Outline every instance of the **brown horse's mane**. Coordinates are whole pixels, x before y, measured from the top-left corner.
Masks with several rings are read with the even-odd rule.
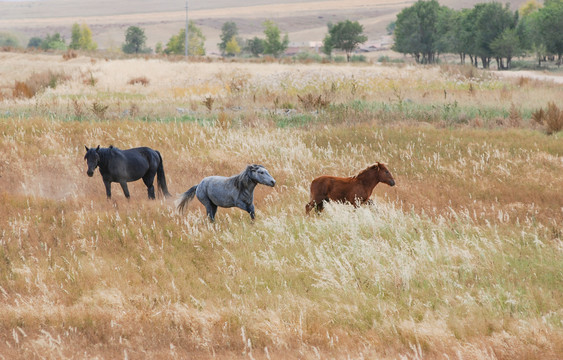
[[[357,175],[351,177],[355,179],[360,177],[372,169],[373,168],[378,166],[375,165],[371,165],[369,166],[358,173]],[[384,164],[382,163],[377,163],[375,164],[384,166]]]

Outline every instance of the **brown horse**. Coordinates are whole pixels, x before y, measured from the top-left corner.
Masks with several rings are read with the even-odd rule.
[[[306,206],[307,215],[311,209],[315,209],[319,212],[323,210],[323,202],[332,200],[350,203],[357,206],[368,202],[374,188],[380,181],[390,186],[394,186],[395,182],[393,177],[387,168],[383,163],[377,163],[361,171],[358,175],[351,177],[320,176],[312,181],[311,186],[310,201]]]

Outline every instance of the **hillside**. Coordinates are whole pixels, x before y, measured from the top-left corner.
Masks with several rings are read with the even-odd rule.
[[[93,32],[94,38],[101,48],[112,48],[119,47],[123,41],[125,30],[128,26],[135,25],[145,29],[148,46],[153,47],[158,41],[166,43],[170,37],[185,26],[185,1],[164,2],[155,0],[140,1],[126,0],[115,1],[103,0],[94,2],[63,0],[22,1],[0,1],[3,10],[0,16],[0,31],[16,32],[24,45],[31,36],[43,37],[48,33],[59,32],[69,39],[71,25],[76,22],[89,24]],[[363,24],[369,39],[376,40],[385,34],[385,28],[402,8],[411,5],[415,1],[390,0],[310,1],[296,1],[255,0],[239,1],[235,7],[232,2],[224,0],[204,1],[189,1],[189,17],[201,27],[207,39],[206,47],[209,54],[216,51],[222,24],[227,21],[235,21],[242,37],[262,36],[262,22],[266,19],[274,20],[283,32],[288,32],[291,42],[317,41],[322,40],[327,31],[326,26],[328,22],[337,22],[345,19],[358,20]],[[441,4],[455,8],[470,7],[479,1],[465,1],[443,0]],[[516,8],[522,4],[524,0],[510,1],[511,8]]]

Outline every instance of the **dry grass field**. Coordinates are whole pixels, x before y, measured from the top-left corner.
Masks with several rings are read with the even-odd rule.
[[[549,129],[531,118],[550,103],[563,109],[561,84],[524,77],[502,79],[470,67],[444,66],[425,67],[378,65],[292,64],[261,62],[171,62],[160,59],[109,60],[82,56],[66,61],[59,55],[0,53],[0,320],[0,358],[99,359],[183,358],[204,359],[561,359],[563,345],[563,132],[547,133]],[[263,164],[278,181],[274,188],[258,186],[255,195],[256,221],[239,209],[219,209],[215,224],[207,221],[203,207],[196,200],[182,216],[175,211],[173,198],[149,200],[142,182],[130,183],[131,200],[126,200],[119,186],[114,183],[112,200],[107,200],[99,171],[90,179],[86,174],[84,145],[126,147],[149,146],[162,152],[169,190],[176,196],[209,175],[233,175],[251,163]],[[374,204],[356,209],[347,204],[330,204],[321,215],[304,216],[311,179],[323,174],[350,176],[376,161],[387,163],[398,185],[375,187]]]

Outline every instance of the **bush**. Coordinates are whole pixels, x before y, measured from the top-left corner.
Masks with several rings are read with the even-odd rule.
[[[404,59],[398,58],[390,58],[390,57],[386,55],[383,55],[379,57],[377,61],[381,63],[404,63]]]
[[[64,81],[68,79],[68,76],[62,73],[58,73],[50,71],[34,74],[25,81],[15,81],[13,92],[13,98],[30,98],[34,96],[39,92],[47,88],[55,88],[59,84]]]
[[[64,60],[66,61],[72,59],[76,58],[78,56],[76,52],[70,49],[62,55]]]
[[[13,92],[13,97],[16,98],[30,98],[34,96],[35,94],[27,85],[25,82],[15,81]]]
[[[330,100],[324,99],[323,100],[322,95],[318,95],[318,96],[309,93],[302,96],[298,95],[297,96],[304,109],[308,111],[314,110],[318,110],[322,108],[326,108],[330,103]]]
[[[352,55],[350,59],[350,62],[367,62],[367,57],[366,59],[365,55]]]
[[[140,85],[146,86],[150,83],[149,79],[144,76],[140,76],[140,77],[133,78],[130,80],[128,82],[129,85],[142,84]]]
[[[293,57],[295,61],[308,63],[311,62],[322,62],[322,58],[319,54],[307,52],[300,52]]]
[[[546,127],[547,134],[552,134],[563,130],[563,110],[559,109],[555,103],[549,101],[547,110],[545,112],[542,108],[532,114],[532,118],[538,123]]]
[[[10,33],[4,32],[0,32],[0,47],[8,47],[15,48],[19,47],[19,41],[16,36]]]
[[[333,61],[337,63],[345,63],[346,61],[346,57],[344,56],[342,56],[338,55],[340,56],[335,56],[333,57]]]

